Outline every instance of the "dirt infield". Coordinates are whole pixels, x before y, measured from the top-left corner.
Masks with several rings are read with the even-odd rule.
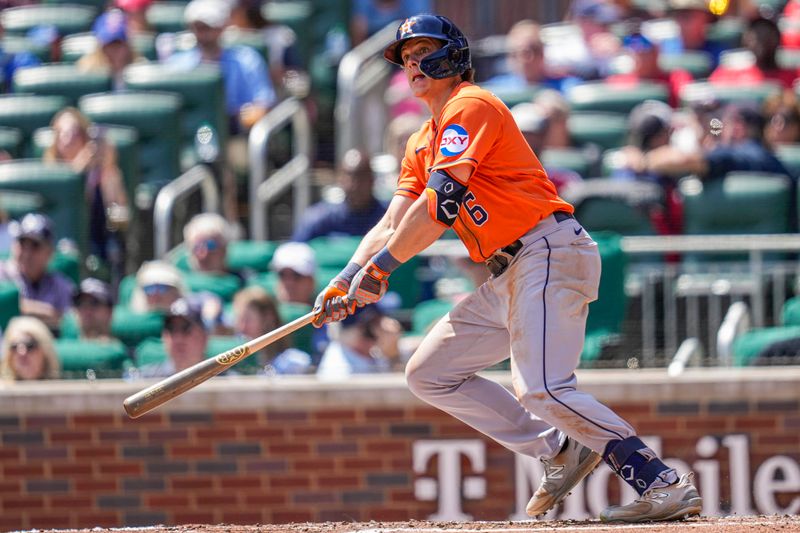
[[[638,524],[605,524],[595,520],[585,521],[517,521],[489,522],[436,522],[422,521],[351,523],[347,522],[301,523],[278,525],[256,525],[248,526],[228,524],[211,525],[155,526],[151,527],[106,529],[98,528],[78,530],[36,530],[36,533],[109,533],[115,532],[134,533],[474,533],[486,532],[501,533],[523,533],[553,531],[560,532],[573,532],[616,531],[656,533],[705,532],[746,533],[779,532],[783,533],[800,532],[800,515],[764,516],[695,518],[679,522]]]

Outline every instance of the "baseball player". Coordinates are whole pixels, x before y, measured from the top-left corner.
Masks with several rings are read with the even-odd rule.
[[[680,477],[637,437],[631,425],[591,396],[577,390],[575,373],[582,349],[589,303],[597,298],[601,264],[596,244],[573,217],[573,207],[561,198],[518,129],[508,108],[495,96],[473,84],[474,76],[467,39],[447,17],[421,14],[403,21],[394,40],[383,52],[386,59],[403,67],[413,94],[428,106],[432,117],[408,141],[395,194],[382,220],[364,237],[346,268],[319,294],[315,306],[315,326],[342,319],[358,307],[378,301],[386,291],[392,271],[435,241],[448,228],[454,228],[474,261],[485,262],[493,276],[434,326],[406,366],[408,387],[423,400],[447,412],[515,452],[540,458],[546,467],[542,482],[526,508],[531,516],[540,516],[559,503],[602,459],[641,495],[634,503],[607,508],[599,518],[608,521],[672,520],[700,513],[701,501],[690,472]],[[514,393],[476,374],[510,355]]]

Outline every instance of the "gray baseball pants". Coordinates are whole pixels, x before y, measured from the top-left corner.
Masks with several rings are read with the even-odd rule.
[[[550,215],[520,239],[524,244],[502,275],[492,277],[472,294],[460,302],[431,329],[407,364],[406,373],[408,385],[415,395],[485,434],[512,451],[534,457],[549,458],[557,454],[566,435],[602,454],[608,441],[636,435],[633,428],[619,416],[592,396],[577,390],[574,371],[579,363],[584,341],[588,304],[597,298],[601,267],[597,245],[573,218],[558,222]],[[476,373],[507,358],[510,353],[513,393]]]

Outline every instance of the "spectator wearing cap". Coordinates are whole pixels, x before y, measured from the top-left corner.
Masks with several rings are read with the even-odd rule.
[[[575,78],[550,77],[546,71],[545,52],[545,46],[541,37],[541,29],[539,24],[531,20],[525,19],[514,24],[506,35],[506,72],[497,75],[486,81],[483,85],[487,90],[500,91],[517,91],[532,87],[544,87],[563,91],[565,84],[573,84],[577,82]]]
[[[179,68],[192,69],[203,63],[217,64],[221,69],[225,88],[226,108],[231,121],[232,133],[236,134],[248,131],[275,103],[276,95],[269,77],[266,63],[259,53],[253,49],[245,46],[222,47],[221,38],[224,29],[228,22],[230,12],[229,3],[219,0],[192,0],[186,7],[184,14],[185,22],[197,41],[196,47],[190,50],[177,53],[167,59],[168,63]]]
[[[364,152],[358,149],[350,149],[344,155],[337,177],[337,184],[342,193],[342,200],[338,202],[324,201],[311,206],[305,211],[292,236],[292,240],[306,242],[314,238],[324,236],[363,236],[379,222],[385,212],[386,206],[374,196],[375,176],[371,168],[369,158]]]
[[[632,66],[629,72],[611,75],[607,77],[607,83],[614,85],[634,85],[642,81],[660,83],[665,85],[669,90],[669,105],[676,106],[679,102],[678,96],[681,88],[692,80],[691,74],[687,70],[677,69],[668,73],[661,69],[658,62],[659,52],[658,47],[646,37],[640,33],[635,33],[624,37],[623,42],[623,51],[632,59]]]
[[[87,278],[81,281],[78,291],[75,295],[73,302],[79,329],[79,339],[108,340],[113,339],[111,332],[111,323],[114,303],[110,287],[107,283],[95,278]]]
[[[57,332],[62,315],[71,306],[74,284],[63,275],[57,272],[48,272],[47,268],[54,253],[54,238],[52,222],[46,215],[35,213],[26,214],[20,221],[12,221],[9,226],[9,232],[13,239],[11,258],[0,264],[0,280],[12,280],[17,286],[20,293],[20,309],[22,314],[34,316],[40,319],[50,328]]]
[[[711,58],[713,68],[719,63],[720,54],[724,51],[724,46],[708,39],[709,26],[717,19],[715,15],[710,12],[708,0],[668,0],[668,15],[677,22],[679,29],[678,35],[663,41],[660,48],[662,53],[667,55],[680,54],[686,51],[699,51],[706,52]]]
[[[92,30],[97,42],[97,48],[93,51],[80,58],[76,64],[81,71],[88,72],[106,72],[111,74],[114,91],[124,89],[123,70],[132,63],[144,60],[133,49],[130,45],[127,26],[128,19],[125,13],[118,9],[112,9],[101,14],[94,22]]]
[[[315,288],[316,264],[315,252],[308,244],[300,242],[287,242],[277,247],[269,267],[278,274],[278,282],[276,288],[276,295],[280,303],[295,303],[312,305],[316,296]]]
[[[344,379],[353,374],[366,374],[387,372],[401,368],[397,343],[399,332],[396,338],[389,336],[393,343],[385,344],[387,336],[385,319],[396,322],[382,313],[378,307],[373,306],[361,309],[341,322],[337,333],[324,351],[316,373],[320,379],[337,380]],[[390,323],[388,327],[394,329],[400,325]],[[379,342],[384,336],[384,343]],[[391,353],[384,353],[385,349]]]
[[[162,341],[168,358],[162,362],[139,366],[139,373],[141,377],[166,377],[190,367],[205,359],[209,334],[203,319],[201,303],[189,298],[178,298],[169,308],[165,316],[162,332]]]
[[[136,276],[136,286],[132,291],[130,307],[136,313],[167,312],[172,303],[183,296],[186,291],[180,271],[173,265],[165,261],[155,260],[156,261],[145,262],[140,268]]]
[[[28,316],[19,316],[11,319],[6,330],[2,343],[2,353],[0,359],[0,377],[6,380],[15,381],[20,381],[50,379],[59,379],[61,367],[54,346],[53,337],[47,326],[37,318]]]
[[[263,288],[256,286],[250,286],[238,291],[233,300],[233,313],[234,333],[247,341],[254,339],[283,325],[279,314],[276,300]],[[276,374],[280,375],[291,374],[304,374],[310,371],[312,362],[310,355],[291,346],[291,337],[284,337],[266,347],[258,352],[257,356],[266,374]]]
[[[742,45],[751,52],[751,60],[732,65],[720,65],[709,75],[709,81],[716,84],[727,85],[740,85],[757,84],[767,81],[775,81],[779,83],[786,89],[792,89],[798,74],[798,70],[781,68],[777,63],[776,54],[780,44],[781,34],[779,27],[774,21],[764,18],[758,18],[750,22],[742,37]]]
[[[13,76],[17,69],[39,65],[40,61],[36,56],[31,53],[26,51],[10,52],[4,49],[1,40],[4,34],[4,29],[0,22],[0,77],[0,87],[2,87],[2,92],[11,92],[13,88]]]
[[[537,157],[541,157],[544,149],[544,141],[547,135],[548,121],[542,108],[535,104],[526,102],[515,105],[511,110],[512,115],[517,125],[534,153]],[[544,168],[548,176],[559,192],[569,184],[582,181],[582,176],[572,170],[546,165]]]

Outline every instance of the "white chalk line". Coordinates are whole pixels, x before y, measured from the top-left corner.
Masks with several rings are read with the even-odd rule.
[[[595,523],[570,526],[555,525],[534,527],[506,527],[486,529],[451,528],[447,529],[431,527],[424,528],[398,527],[359,529],[351,530],[345,533],[423,533],[427,532],[438,533],[499,533],[571,531],[580,531],[585,530],[598,531],[628,529],[650,529],[654,527],[663,527],[671,525],[690,528],[737,526],[747,527],[758,526],[775,526],[781,523],[777,521],[762,520],[754,521],[727,521],[705,522],[683,522],[679,521],[665,522],[653,522],[637,524],[623,524],[619,523],[611,524]],[[487,525],[492,523],[486,521]]]

